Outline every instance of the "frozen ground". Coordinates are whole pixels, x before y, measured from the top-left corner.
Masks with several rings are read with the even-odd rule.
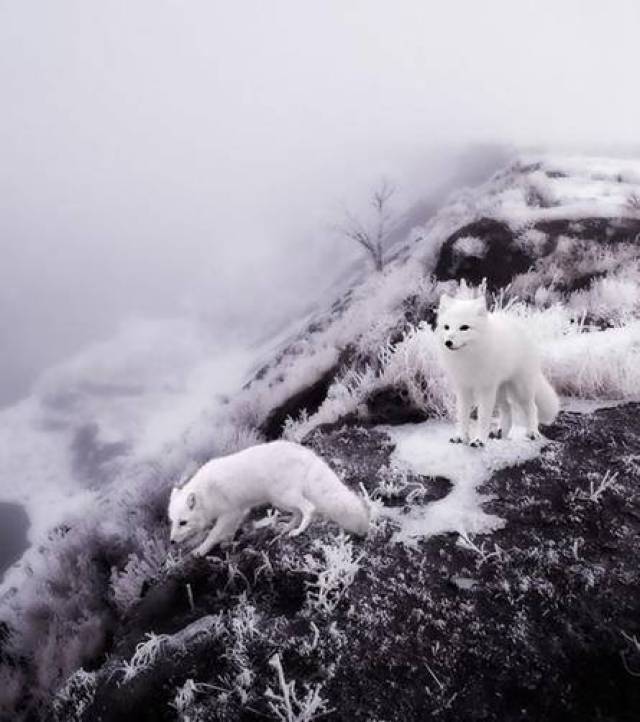
[[[445,497],[425,506],[413,506],[408,513],[394,512],[391,517],[401,526],[393,535],[393,541],[415,546],[417,540],[448,532],[455,532],[465,535],[485,534],[502,527],[504,520],[483,510],[482,505],[490,499],[479,491],[479,487],[500,469],[517,466],[537,456],[545,444],[544,440],[532,441],[526,439],[522,428],[514,429],[510,440],[489,440],[483,450],[461,445],[452,445],[449,441],[453,427],[449,421],[427,421],[422,423],[384,429],[396,446],[391,459],[393,465],[424,477],[444,477],[452,483],[452,489]]]

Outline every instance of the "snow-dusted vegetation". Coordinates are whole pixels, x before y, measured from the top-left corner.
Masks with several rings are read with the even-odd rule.
[[[7,473],[17,474],[15,444],[27,437],[15,499],[31,506],[33,548],[5,580],[0,615],[0,708],[7,719],[106,720],[314,719],[441,720],[591,719],[631,720],[640,703],[634,672],[638,672],[640,461],[640,219],[632,199],[640,192],[640,164],[612,159],[522,158],[478,188],[458,192],[433,218],[388,250],[383,270],[346,287],[270,352],[222,358],[199,328],[172,329],[172,359],[155,352],[160,328],[126,328],[113,347],[98,348],[45,377],[33,398],[7,413],[2,448],[15,447],[0,459]],[[366,492],[376,518],[366,540],[347,537],[327,522],[317,521],[297,540],[282,535],[276,515],[249,518],[235,540],[200,560],[168,551],[166,509],[169,489],[206,459],[283,435],[317,451],[350,487]],[[563,411],[543,442],[493,440],[483,452],[447,444],[454,396],[438,363],[433,327],[438,298],[443,293],[486,293],[491,307],[521,318],[542,349],[545,372],[562,396],[598,400],[603,408],[591,414]],[[37,504],[55,504],[59,525],[45,529]],[[51,499],[46,492],[52,475],[60,475],[64,499]],[[73,453],[66,456],[43,428],[59,433]]]

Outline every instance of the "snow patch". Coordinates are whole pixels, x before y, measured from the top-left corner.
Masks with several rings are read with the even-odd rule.
[[[391,540],[414,547],[419,539],[450,532],[468,534],[485,534],[504,526],[505,520],[483,511],[482,504],[491,498],[477,490],[497,470],[521,464],[537,456],[548,440],[532,441],[525,438],[521,429],[515,429],[511,440],[490,440],[483,449],[451,444],[449,440],[452,430],[451,424],[443,421],[430,420],[422,423],[382,428],[396,445],[391,461],[394,466],[411,469],[415,473],[429,477],[445,477],[452,482],[453,488],[446,497],[425,506],[415,506],[406,514],[395,510],[391,510],[392,517],[400,526]]]
[[[456,240],[453,247],[455,252],[462,256],[482,258],[486,253],[487,249],[485,241],[479,238],[472,236],[465,236]]]

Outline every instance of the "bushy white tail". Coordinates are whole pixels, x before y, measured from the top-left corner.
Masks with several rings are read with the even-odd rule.
[[[538,410],[539,423],[546,425],[551,424],[555,419],[560,409],[560,401],[555,391],[543,374],[540,374],[539,380],[536,389],[535,399]]]

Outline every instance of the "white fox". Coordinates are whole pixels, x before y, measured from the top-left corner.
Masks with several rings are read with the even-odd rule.
[[[454,384],[457,400],[457,432],[450,442],[460,443],[469,441],[470,415],[474,404],[478,407],[477,433],[470,446],[483,446],[489,436],[492,416],[497,402],[500,413],[500,429],[495,436],[508,439],[512,424],[512,403],[517,404],[522,409],[526,423],[527,436],[532,439],[539,438],[538,423],[549,424],[555,419],[560,407],[558,396],[542,373],[538,351],[523,325],[501,312],[488,313],[484,297],[470,300],[454,299],[445,294],[440,299],[437,330],[441,361]]]
[[[293,519],[289,527],[291,536],[296,536],[305,531],[315,513],[324,514],[349,531],[365,535],[369,525],[369,511],[363,500],[346,486],[323,460],[312,451],[298,444],[286,441],[275,441],[270,443],[260,444],[230,455],[214,459],[204,464],[182,488],[174,488],[171,493],[168,512],[171,523],[171,543],[195,542],[209,528],[206,538],[192,552],[197,556],[204,556],[217,544],[233,536],[250,510],[254,507],[267,503],[293,513]]]

